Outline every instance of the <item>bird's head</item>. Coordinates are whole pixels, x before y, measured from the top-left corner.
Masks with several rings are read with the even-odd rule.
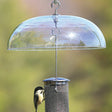
[[[44,92],[44,91],[43,87],[39,86],[40,87],[36,87],[34,91],[34,94],[37,94],[35,93],[39,94],[43,94]]]

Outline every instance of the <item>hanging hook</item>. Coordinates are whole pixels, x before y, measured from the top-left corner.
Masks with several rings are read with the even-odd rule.
[[[57,11],[61,5],[60,1],[58,0],[54,0],[51,4],[51,8],[55,7],[54,6],[54,5],[58,5],[57,6],[55,10],[55,14],[53,15],[57,15]]]

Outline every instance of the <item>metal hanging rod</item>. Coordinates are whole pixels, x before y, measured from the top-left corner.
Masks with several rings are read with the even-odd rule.
[[[53,15],[53,19],[55,26],[55,30],[59,31],[58,30],[58,25],[57,27],[58,19],[58,15],[57,17],[58,13],[57,11],[61,5],[60,1],[59,0],[55,0],[51,3],[51,7],[52,9],[55,5],[55,11]],[[55,38],[55,77],[56,79],[57,80],[57,33],[55,32],[54,34],[54,30],[52,30],[52,34]],[[55,88],[56,93],[57,91],[57,84],[56,84]],[[56,83],[57,83],[57,81],[56,81]]]

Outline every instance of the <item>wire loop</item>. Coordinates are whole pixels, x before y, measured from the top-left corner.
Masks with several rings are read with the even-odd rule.
[[[54,0],[51,4],[51,8],[53,8],[55,4],[56,5],[58,6],[56,7],[54,15],[57,15],[57,11],[61,5],[60,1],[58,0]]]

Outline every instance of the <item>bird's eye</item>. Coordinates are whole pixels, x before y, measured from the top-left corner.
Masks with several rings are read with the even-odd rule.
[[[41,90],[41,95],[43,93]]]

